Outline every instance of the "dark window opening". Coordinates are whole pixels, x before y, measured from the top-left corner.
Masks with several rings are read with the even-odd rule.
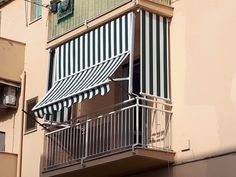
[[[0,151],[4,152],[5,150],[5,132],[0,132]]]
[[[36,123],[34,119],[36,119],[36,117],[33,112],[32,109],[36,104],[37,102],[37,98],[34,98],[27,101],[27,112],[28,114],[26,116],[26,123],[25,130],[28,131],[36,129]]]

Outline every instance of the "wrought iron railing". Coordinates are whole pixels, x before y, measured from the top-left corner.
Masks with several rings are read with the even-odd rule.
[[[53,168],[75,162],[83,163],[84,160],[89,160],[103,156],[110,155],[124,150],[135,149],[136,146],[159,150],[171,150],[171,119],[172,113],[171,111],[172,105],[165,100],[154,97],[148,97],[147,95],[144,97],[138,97],[110,107],[93,114],[88,115],[80,118],[80,122],[72,126],[57,130],[46,134],[46,145],[47,145],[45,153],[46,156],[45,169]]]

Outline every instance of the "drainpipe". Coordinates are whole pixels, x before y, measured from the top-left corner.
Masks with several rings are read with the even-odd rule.
[[[19,154],[18,158],[19,156],[18,165],[18,172],[17,176],[20,177],[22,176],[22,161],[23,145],[23,141],[24,125],[24,113],[25,112],[21,111],[21,125],[20,140],[20,145]],[[25,108],[25,92],[26,88],[25,90],[26,84],[26,72],[24,71],[21,77],[22,79],[22,91],[21,89],[22,95],[22,101],[21,103],[23,111]]]

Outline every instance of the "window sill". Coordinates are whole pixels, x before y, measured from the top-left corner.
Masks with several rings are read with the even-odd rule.
[[[26,135],[37,131],[37,127],[27,130],[25,130],[24,135]]]
[[[41,18],[42,20],[42,16],[39,17],[29,22],[29,25],[31,25],[36,22],[40,20]]]

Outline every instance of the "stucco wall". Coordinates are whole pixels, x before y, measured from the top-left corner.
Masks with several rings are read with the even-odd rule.
[[[236,0],[223,1],[219,0],[180,0],[173,2],[174,12],[170,27],[171,53],[171,75],[173,110],[173,149],[177,152],[176,157],[176,161],[183,161],[197,158],[211,154],[226,152],[236,148],[236,140],[234,136],[236,133],[235,124],[236,126],[236,74],[235,45],[236,35],[234,35],[236,30],[236,16],[234,8],[236,5]],[[181,152],[181,146],[185,144],[187,140],[190,140],[190,151]]]
[[[37,96],[38,96],[39,101],[46,92],[47,85],[48,69],[48,50],[46,50],[47,36],[47,23],[48,9],[42,7],[42,16],[43,17],[32,23],[26,21],[29,20],[30,10],[30,3],[25,3],[25,1],[19,0],[15,0],[7,5],[0,9],[1,11],[1,37],[11,39],[25,43],[25,60],[24,69],[26,73],[26,92],[25,99],[27,100]],[[40,174],[41,157],[43,156],[44,136],[44,132],[41,127],[37,126],[37,130],[30,133],[24,133],[23,140],[23,148],[22,171],[22,177],[38,177]],[[12,117],[12,115],[9,115],[2,118],[1,127],[8,126],[9,132],[11,129],[13,119],[8,117]],[[22,119],[20,107],[16,113],[15,121],[18,121],[19,126]],[[19,140],[20,130],[19,128],[15,141]],[[16,144],[18,149],[14,152],[19,153],[19,149],[20,145]],[[13,141],[12,136],[6,141]],[[43,1],[42,4],[47,4],[49,1]],[[41,122],[44,121],[41,119],[37,119]],[[26,15],[29,18],[25,18]],[[8,143],[10,147],[10,142]]]
[[[1,38],[0,39],[0,64],[1,68],[0,73],[0,78],[13,81],[20,82],[20,75],[22,74],[24,65],[24,52],[25,45],[21,43],[5,39]]]
[[[2,177],[16,177],[17,165],[17,154],[13,154],[0,152],[0,172]]]
[[[164,177],[235,177],[236,171],[235,166],[236,154],[234,153],[235,154],[230,154],[218,157],[214,157],[214,158],[197,161],[180,165],[177,165],[173,167],[160,169],[147,172],[136,175],[130,176],[128,177],[155,177],[159,176]]]

